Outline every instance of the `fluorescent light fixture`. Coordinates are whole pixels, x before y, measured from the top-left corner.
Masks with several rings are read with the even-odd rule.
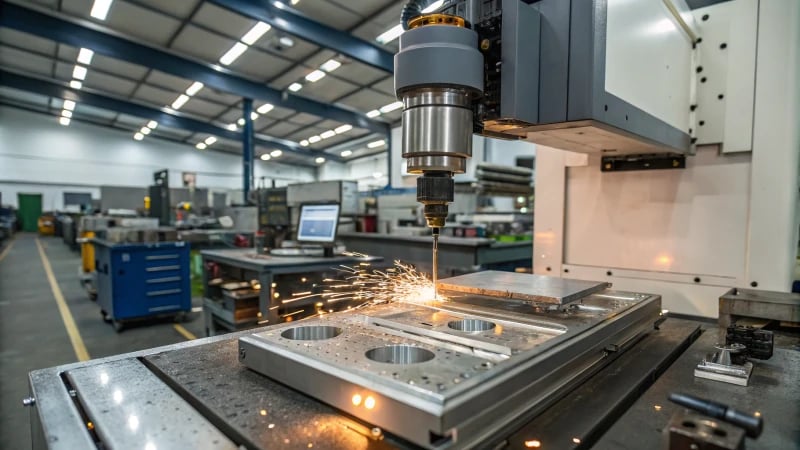
[[[278,8],[281,9],[285,9],[286,7],[286,5],[280,1],[273,1],[273,5]]]
[[[325,162],[326,161],[324,157],[317,157],[315,160],[315,161],[317,164],[321,164]]]
[[[387,113],[398,109],[403,107],[403,102],[399,101],[398,101],[385,105],[379,109],[382,114],[383,113]]]
[[[367,144],[367,147],[371,149],[383,146],[386,144],[385,140],[377,140],[379,141],[374,141]]]
[[[325,72],[321,70],[315,70],[305,76],[305,79],[311,82],[315,82],[318,81],[326,76]]]
[[[63,109],[73,111],[76,105],[77,104],[73,101],[69,100],[65,100],[63,104]]]
[[[159,123],[154,120],[152,120],[148,122],[147,127],[151,129],[153,129],[157,128],[158,124]]]
[[[101,20],[105,20],[112,4],[112,0],[95,0],[91,10],[90,15],[95,18]]]
[[[86,65],[90,65],[94,54],[92,50],[85,48],[81,48],[77,58],[77,62]]]
[[[322,140],[322,139],[320,136],[316,135],[314,136],[310,136],[312,137],[308,138],[308,142],[312,144],[316,143]]]
[[[253,111],[250,116],[252,122],[258,119],[259,115],[258,113]]]
[[[61,112],[62,117],[71,118],[72,118],[73,112],[68,110],[62,110],[62,114]]]
[[[62,117],[59,119],[59,123],[64,126],[68,126],[70,123],[71,119],[67,117]]]
[[[275,108],[272,104],[267,103],[265,104],[260,106],[256,111],[260,114],[265,114]]]
[[[345,133],[349,131],[353,128],[352,125],[346,124],[338,127],[334,130],[336,134],[341,134]]]
[[[82,82],[77,80],[72,80],[69,85],[71,88],[76,89],[81,89],[82,87]]]
[[[152,130],[151,129],[146,127],[142,127],[139,132],[145,135],[149,135]]]
[[[236,131],[237,129],[237,125],[234,123],[230,123],[232,124],[227,125],[227,129],[230,131]]]
[[[422,13],[429,13],[434,11],[441,7],[444,2],[444,0],[438,0],[432,3],[427,7],[422,10]]]
[[[138,132],[134,134],[133,138],[138,141],[139,141],[143,140],[144,136],[142,133]]]
[[[340,154],[342,157],[346,157],[351,156],[353,152],[350,150],[345,150],[340,153]]]
[[[260,157],[261,160],[266,161],[267,161],[271,159],[271,156],[268,154],[262,154]]]
[[[217,138],[213,136],[208,136],[204,141],[204,143],[208,146],[212,145],[213,144],[217,141]]]
[[[327,139],[336,135],[336,132],[333,130],[328,130],[320,134],[320,137],[323,139]]]
[[[366,116],[369,118],[374,118],[380,115],[381,114],[379,110],[372,110],[368,112],[367,111]]]
[[[204,84],[200,82],[194,82],[190,87],[186,89],[185,93],[190,96],[193,96],[198,92],[204,87]]]
[[[279,157],[282,155],[282,151],[278,149],[274,150],[273,149],[270,153],[271,156],[275,158]]]
[[[244,118],[240,118],[237,120],[237,124],[240,126],[244,126],[245,122]]]
[[[296,92],[302,89],[303,86],[299,83],[295,82],[296,83],[292,83],[288,88],[290,91],[295,92]]]
[[[184,94],[181,94],[171,105],[172,109],[177,110],[181,108],[190,98],[190,97]]]
[[[288,48],[289,48],[293,47],[295,43],[294,44],[294,40],[287,36],[283,36],[279,38],[279,43],[284,46]]]
[[[300,0],[291,0],[291,4],[293,5],[297,5],[298,4]]]
[[[196,144],[196,148],[200,150],[203,150],[207,148],[206,144],[203,142],[199,142]]]
[[[247,50],[248,46],[240,42],[236,42],[220,59],[220,63],[224,65],[229,65],[232,63]]]
[[[88,72],[86,68],[78,65],[75,65],[74,69],[73,70],[73,78],[74,78],[78,80],[84,80]]]
[[[301,140],[299,143],[299,145],[305,147],[309,145],[309,141],[307,140]]]
[[[251,28],[240,40],[246,44],[252,45],[264,34],[272,28],[269,24],[263,22],[259,22]]]
[[[381,44],[386,44],[396,39],[403,33],[403,29],[401,24],[397,24],[383,33],[376,37],[376,41]]]
[[[373,175],[374,178],[377,179],[381,178],[384,175],[380,172],[374,172]]]
[[[321,69],[327,72],[331,72],[339,68],[342,64],[338,61],[334,59],[330,59],[324,63],[320,66]]]

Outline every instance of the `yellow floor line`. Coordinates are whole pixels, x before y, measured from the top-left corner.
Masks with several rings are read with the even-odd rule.
[[[68,334],[77,358],[80,361],[86,361],[91,359],[62,293],[53,273],[51,265],[45,253],[40,240],[36,237],[36,242],[43,265],[60,313],[63,322]]]
[[[10,241],[4,250],[0,254],[0,261],[1,263],[13,246],[14,244],[14,240]]]
[[[177,331],[184,337],[188,340],[194,340],[198,338],[192,333],[179,324],[174,324],[173,326],[176,331]]]

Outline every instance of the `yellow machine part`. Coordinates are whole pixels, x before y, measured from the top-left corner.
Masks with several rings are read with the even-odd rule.
[[[43,236],[54,236],[55,232],[54,216],[44,215],[39,217],[37,222],[38,230],[39,234]]]
[[[84,273],[90,273],[95,271],[95,250],[93,244],[90,242],[85,242],[81,244],[81,253],[82,269]],[[95,237],[95,233],[92,231],[86,231],[82,233],[81,237],[87,239]]]

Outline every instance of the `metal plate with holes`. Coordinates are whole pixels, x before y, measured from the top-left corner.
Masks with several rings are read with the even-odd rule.
[[[347,313],[338,313],[300,322],[281,324],[239,339],[241,361],[245,366],[413,443],[427,448],[465,444],[516,416],[536,409],[608,360],[607,347],[624,348],[634,337],[651,328],[660,311],[660,297],[620,293],[584,295],[580,308],[536,312],[531,306],[490,297],[471,296],[470,302],[458,301],[430,304],[401,303],[378,305]],[[508,314],[508,306],[529,308],[525,315]]]
[[[600,282],[593,282],[527,274],[495,271],[485,271],[453,277],[441,281],[437,284],[441,290],[531,301],[541,303],[564,304],[573,302],[593,293],[598,292],[610,287],[610,283]]]

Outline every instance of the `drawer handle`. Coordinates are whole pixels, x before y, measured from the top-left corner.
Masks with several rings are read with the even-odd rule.
[[[176,270],[180,269],[180,265],[173,265],[169,266],[162,266],[150,267],[145,269],[146,272],[155,272],[172,270]]]
[[[181,293],[181,289],[166,289],[168,290],[151,291],[146,293],[147,297],[161,296],[166,295],[177,294]]]

